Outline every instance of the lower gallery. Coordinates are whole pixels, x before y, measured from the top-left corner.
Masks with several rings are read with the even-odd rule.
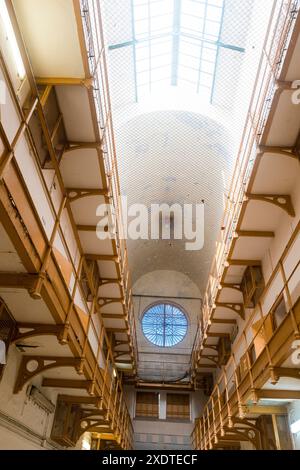
[[[73,0],[0,0],[0,450],[145,450],[149,451],[270,450],[300,450],[300,0]],[[124,456],[124,465],[133,467],[136,461]],[[115,464],[111,455],[105,464]]]

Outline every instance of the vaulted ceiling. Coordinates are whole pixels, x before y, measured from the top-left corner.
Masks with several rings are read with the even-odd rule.
[[[219,229],[231,173],[243,129],[243,124],[249,103],[268,22],[272,1],[260,2],[253,0],[240,1],[236,0],[167,1],[157,0],[116,0],[113,7],[110,1],[104,1],[104,21],[108,53],[110,84],[120,179],[122,193],[128,196],[128,204],[144,204],[149,208],[152,203],[184,204],[205,202],[205,233],[204,248],[197,252],[186,251],[184,241],[128,240],[129,258],[133,281],[150,271],[164,269],[178,271],[190,277],[202,291],[205,287]]]

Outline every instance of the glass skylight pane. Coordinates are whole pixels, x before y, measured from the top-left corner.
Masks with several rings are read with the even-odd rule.
[[[151,32],[164,31],[170,30],[168,31],[171,32],[172,26],[171,22],[170,21],[170,17],[168,16],[157,16],[151,18]]]
[[[149,70],[149,61],[147,60],[143,60],[141,61],[137,61],[136,63],[136,67],[137,73],[143,72],[147,70]]]
[[[205,6],[204,2],[200,3],[192,0],[183,0],[182,3],[182,13],[184,14],[188,14],[192,16],[204,17],[205,15]]]
[[[182,22],[181,24],[182,30],[191,31],[192,31],[199,34],[197,35],[201,35],[203,31],[204,27],[204,19],[202,18],[197,17],[183,14],[182,17]]]
[[[188,79],[190,81],[197,83],[198,77],[198,71],[190,68],[188,67],[180,66],[179,69],[179,77],[184,79]]]
[[[195,57],[199,57],[200,55],[200,46],[198,42],[194,42],[188,41],[182,39],[180,43],[179,51],[179,55],[184,54],[190,55]]]
[[[135,35],[137,39],[141,38],[142,37],[147,37],[149,34],[148,20],[139,20],[135,22]]]
[[[171,41],[163,41],[163,43],[161,39],[159,40],[152,40],[151,43],[151,55],[152,57],[164,54],[168,54],[171,55],[172,48],[172,44]]]
[[[151,72],[151,80],[154,81],[159,80],[170,77],[171,73],[170,72],[170,67],[166,66],[168,67],[163,67],[156,69],[152,69]]]
[[[210,36],[216,38],[218,38],[220,30],[220,24],[215,22],[210,21],[206,21],[205,26],[205,36]]]
[[[144,72],[139,72],[137,73],[137,77],[139,84],[146,84],[149,79],[149,71],[142,71]]]
[[[172,0],[161,0],[159,1],[152,1],[150,4],[150,8],[151,16],[160,15],[167,15],[172,18],[173,12],[174,1]]]
[[[151,59],[151,67],[154,68],[166,66],[171,64],[171,59],[169,55],[159,55],[161,56],[157,56]]]
[[[222,8],[217,7],[213,6],[208,6],[207,9],[207,19],[210,20],[218,22],[220,24],[222,17]]]
[[[215,69],[215,63],[206,61],[202,61],[201,64],[201,70],[208,73],[213,74]]]
[[[145,96],[149,93],[149,84],[145,84],[147,85],[138,85],[138,99],[140,99]]]
[[[149,60],[149,50],[148,43],[146,46],[142,45],[144,46],[137,45],[136,48],[136,60],[138,61]]]
[[[211,88],[205,87],[200,85],[198,92],[198,94],[204,102],[209,102],[211,98]]]
[[[195,82],[191,82],[180,77],[178,77],[178,87],[179,85],[181,89],[186,90],[189,92],[194,91],[192,92],[196,92],[196,84]]]
[[[160,92],[162,88],[164,88],[170,86],[171,77],[167,77],[166,79],[162,79],[157,81],[151,82],[151,92]]]
[[[205,47],[204,46],[202,53],[202,60],[209,61],[214,63],[216,59],[216,54],[217,50],[216,47],[213,49]]]
[[[209,74],[203,73],[201,73],[200,78],[200,85],[203,86],[211,87],[212,86],[213,76]]]
[[[189,56],[182,54],[181,53],[179,60],[180,65],[181,65],[192,68],[197,69],[199,68],[199,58]]]
[[[225,0],[209,0],[208,3],[208,5],[214,5],[216,6],[223,7],[224,1]]]
[[[134,17],[135,21],[140,20],[147,19],[148,15],[148,5],[144,5],[140,6],[136,6],[135,10],[134,11]]]
[[[137,41],[135,45],[136,53],[137,88],[148,85],[148,91],[153,89],[153,83],[160,82],[161,86],[175,84],[180,87],[184,81],[193,85],[195,91],[204,86],[212,88],[216,68],[217,52],[217,45],[212,45],[209,41],[217,42],[220,33],[224,2],[223,0],[181,0],[181,10],[176,12],[174,0],[133,0],[135,24],[135,36]],[[178,24],[180,24],[180,28],[178,32]]]

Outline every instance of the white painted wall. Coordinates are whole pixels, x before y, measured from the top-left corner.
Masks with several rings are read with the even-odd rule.
[[[191,443],[190,436],[194,427],[193,423],[178,422],[160,421],[134,420],[133,424],[135,433],[135,450],[187,450],[191,449]]]
[[[204,406],[205,406],[207,399],[202,392],[194,392],[190,393],[190,402],[191,418],[190,422],[182,420],[175,421],[166,419],[166,399],[167,391],[159,391],[160,398],[159,403],[159,419],[149,419],[135,418],[135,400],[136,392],[134,387],[125,387],[125,397],[130,414],[133,419],[134,435],[134,448],[137,450],[187,450],[191,449],[191,441],[190,437],[194,427],[194,420],[201,415]]]
[[[48,414],[29,399],[26,394],[27,387],[17,394],[13,394],[13,390],[21,359],[21,355],[15,346],[11,346],[8,353],[7,362],[2,379],[0,383],[0,450],[9,450],[13,449],[26,450],[35,450],[59,448],[57,444],[51,443],[49,438],[53,422],[54,414]],[[46,391],[43,388],[43,392],[52,403],[56,404],[57,393],[50,389]],[[39,388],[42,379],[38,377],[31,382]]]

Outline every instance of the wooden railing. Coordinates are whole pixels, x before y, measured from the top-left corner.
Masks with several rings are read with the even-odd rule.
[[[232,417],[244,417],[245,400],[252,395],[254,403],[257,398],[255,392],[269,379],[275,383],[278,379],[276,369],[283,361],[284,353],[287,357],[292,354],[292,344],[294,339],[299,337],[300,310],[298,296],[293,292],[299,263],[293,265],[293,270],[288,272],[285,263],[300,230],[298,225],[280,261],[274,271],[257,306],[253,311],[242,332],[232,349],[232,353],[227,365],[220,370],[220,375],[201,417],[197,419],[192,437],[195,449],[210,450],[226,433],[226,428],[233,426]],[[217,252],[213,262],[204,299],[202,313],[192,359],[194,375],[200,365],[201,348],[214,308],[215,301],[239,218],[241,210],[259,146],[262,143],[267,122],[278,92],[277,82],[281,80],[286,55],[299,10],[299,1],[274,1],[274,8],[267,34],[259,67],[255,89],[253,93],[244,131],[222,224],[223,229],[217,244]],[[287,314],[282,324],[277,327],[274,322],[274,312],[282,295],[286,298]],[[276,291],[275,282],[276,276],[280,278],[281,283],[280,292]],[[266,310],[266,306],[269,301],[268,296],[271,296],[273,305]]]
[[[299,0],[281,0],[274,3],[256,79],[256,85],[252,95],[233,175],[222,222],[222,229],[217,244],[216,254],[213,260],[208,282],[203,301],[203,306],[193,352],[192,369],[195,369],[198,361],[198,354],[213,311],[213,308],[232,242],[242,208],[245,195],[255,161],[258,147],[259,147],[277,90],[277,82],[280,78],[290,38],[292,34],[300,4]]]
[[[18,121],[14,137],[8,135],[4,125],[0,125],[0,135],[4,151],[0,156],[0,185],[1,219],[20,249],[19,254],[29,272],[39,274],[39,280],[32,293],[32,297],[45,299],[57,323],[66,326],[60,341],[68,342],[75,356],[81,359],[80,372],[85,374],[92,383],[91,393],[101,398],[101,407],[106,410],[106,419],[120,437],[123,447],[128,448],[132,447],[133,428],[124,398],[121,377],[117,370],[109,339],[100,317],[99,324],[94,320],[97,298],[97,293],[83,253],[60,171],[57,157],[49,131],[43,107],[43,101],[40,97],[13,10],[9,9],[18,43],[25,66],[26,74],[22,88],[28,90],[25,110],[24,102],[17,94],[4,58],[1,53],[1,69],[4,75],[8,91],[7,99],[11,102]],[[55,173],[58,189],[55,195],[61,201],[58,205],[48,187],[40,164],[34,139],[28,125],[33,113],[37,114]],[[32,197],[28,179],[21,166],[21,161],[18,157],[18,146],[21,142],[26,144],[26,151],[32,156],[38,181],[42,189],[40,196],[44,199],[52,219],[50,230],[46,231],[44,221],[37,204],[37,200]],[[64,248],[74,281],[72,286],[67,280],[65,273],[53,250],[56,237],[60,238]],[[88,303],[82,287],[82,271],[85,271],[93,297],[92,302]],[[75,304],[75,297],[78,293],[88,319],[84,321]],[[92,332],[97,341],[96,347],[92,345],[89,338]],[[126,262],[123,262],[123,274],[128,279]],[[70,235],[68,240],[65,234],[66,222]],[[111,189],[112,194],[119,188],[115,187]],[[133,322],[131,321],[132,332],[134,332]],[[107,346],[104,353],[103,344]],[[127,280],[125,286],[128,290]]]
[[[201,417],[196,422],[192,437],[195,449],[209,450],[224,433],[225,427],[233,425],[231,419],[235,416],[242,418],[244,414],[244,408],[250,397],[255,403],[258,399],[257,392],[268,379],[274,384],[278,381],[280,373],[276,371],[286,359],[293,354],[293,344],[295,340],[300,338],[300,311],[299,290],[298,286],[300,261],[295,261],[297,252],[296,245],[299,239],[300,222],[299,223],[272,275],[257,306],[249,318],[241,335],[232,348],[232,354],[226,366],[220,371],[220,375]],[[285,299],[286,315],[281,324],[276,324],[275,313],[281,299]],[[272,305],[266,314],[269,302],[272,297]]]

